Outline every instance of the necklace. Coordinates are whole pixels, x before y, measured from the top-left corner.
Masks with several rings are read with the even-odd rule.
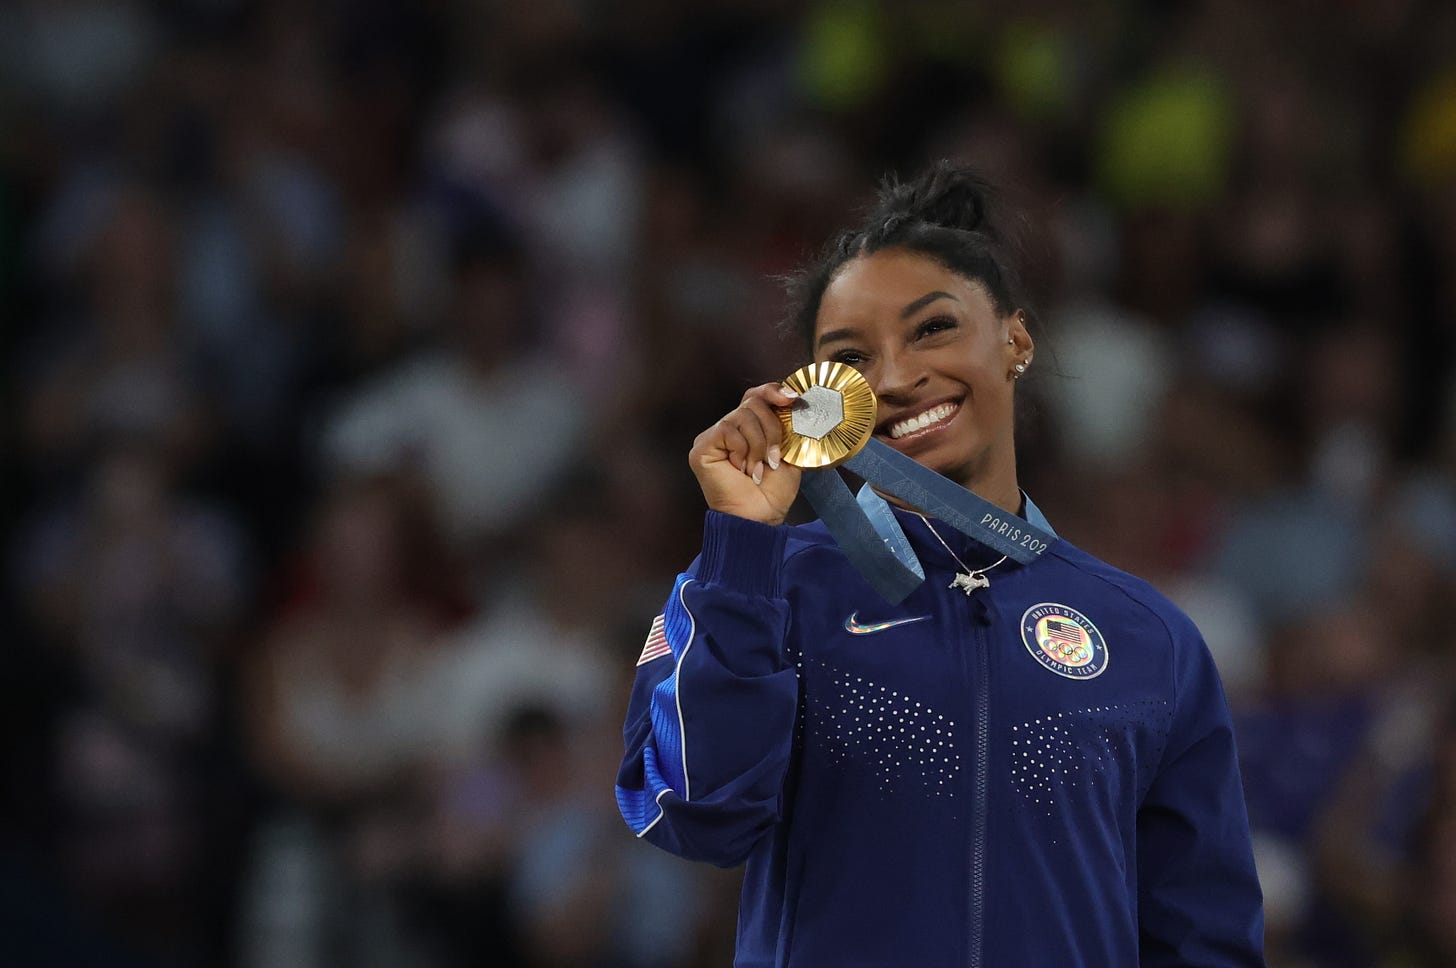
[[[926,516],[917,513],[930,531],[961,568],[961,572],[956,574],[949,588],[962,590],[969,598],[975,591],[991,586],[986,573],[1006,561],[1008,556],[1004,555],[995,562],[981,569],[972,569],[964,563],[934,527]]]

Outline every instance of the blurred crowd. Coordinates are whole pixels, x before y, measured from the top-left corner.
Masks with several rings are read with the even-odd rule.
[[[756,385],[801,363],[802,348],[775,335],[782,277],[858,211],[882,174],[946,156],[979,164],[1025,214],[1039,353],[1023,389],[1022,481],[1063,536],[1164,589],[1201,624],[1234,705],[1275,968],[1422,968],[1456,963],[1456,623],[1443,618],[1456,588],[1456,6],[1441,0],[983,0],[530,0],[11,0],[0,12],[0,303],[4,357],[0,895],[7,964],[269,968],[490,965],[688,968],[729,963],[737,875],[678,862],[632,839],[610,797],[627,691],[647,624],[699,542],[702,503],[684,458],[693,437]]]

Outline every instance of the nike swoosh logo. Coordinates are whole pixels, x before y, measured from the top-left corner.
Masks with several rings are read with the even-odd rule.
[[[899,626],[916,623],[930,619],[931,615],[925,615],[870,624],[862,624],[857,622],[857,610],[847,617],[844,623],[845,630],[852,634],[859,635],[871,634],[883,631]]]

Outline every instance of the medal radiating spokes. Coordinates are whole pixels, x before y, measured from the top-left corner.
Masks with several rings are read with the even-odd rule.
[[[812,469],[835,467],[857,454],[871,438],[877,417],[877,400],[867,381],[856,369],[844,363],[824,362],[803,366],[781,382],[799,395],[793,406],[778,411],[784,434],[781,450],[784,460],[801,468]]]

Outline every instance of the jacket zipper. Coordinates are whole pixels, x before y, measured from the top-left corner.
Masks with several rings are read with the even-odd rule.
[[[972,597],[971,606],[974,617],[973,641],[976,681],[974,692],[975,786],[970,873],[969,968],[982,968],[984,940],[985,878],[988,815],[989,687],[989,646],[987,630],[993,619],[991,608],[981,593]]]

